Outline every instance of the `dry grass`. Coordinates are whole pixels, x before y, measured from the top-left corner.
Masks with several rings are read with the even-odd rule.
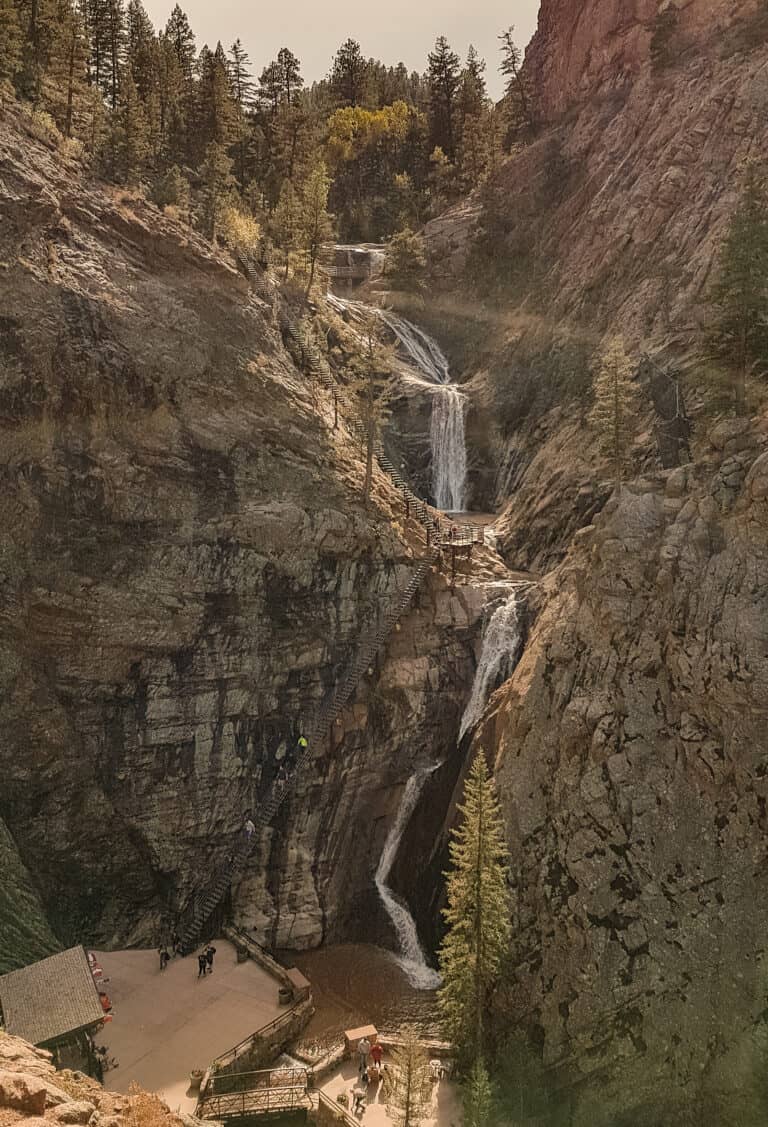
[[[133,1082],[129,1087],[128,1107],[124,1117],[126,1124],[130,1127],[169,1127],[180,1124],[178,1117],[171,1113],[166,1104],[156,1095],[143,1090]]]

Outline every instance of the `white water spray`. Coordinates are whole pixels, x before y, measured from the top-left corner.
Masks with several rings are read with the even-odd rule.
[[[391,331],[410,362],[426,379],[426,384],[432,397],[432,410],[430,430],[430,443],[432,454],[432,489],[437,509],[458,512],[464,511],[466,503],[467,460],[465,434],[466,395],[450,379],[449,364],[437,342],[419,327],[390,311],[358,302],[345,300],[329,293],[328,302],[340,312],[348,314],[353,321],[359,322],[372,315],[378,317]]]
[[[427,779],[438,767],[434,766],[421,769],[411,776],[406,785],[399,809],[386,840],[375,876],[375,883],[398,937],[400,952],[397,960],[412,986],[423,991],[435,989],[442,983],[439,974],[427,964],[424,952],[419,940],[416,924],[407,907],[392,891],[386,883],[395,860],[402,837]]]
[[[514,588],[507,600],[492,613],[483,633],[481,653],[470,697],[462,718],[459,735],[459,741],[481,718],[492,688],[503,678],[508,678],[513,672],[520,655],[522,636],[519,602]]]

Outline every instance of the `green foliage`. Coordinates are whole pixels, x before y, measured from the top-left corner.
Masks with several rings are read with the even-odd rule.
[[[13,83],[21,71],[23,56],[23,40],[15,0],[0,0],[0,83]]]
[[[300,196],[300,221],[299,232],[302,246],[306,253],[310,264],[307,285],[307,297],[310,293],[314,281],[317,261],[321,247],[333,236],[333,222],[328,210],[328,199],[330,188],[330,181],[325,164],[319,163],[313,167],[302,186]]]
[[[594,404],[589,417],[590,426],[598,432],[603,452],[611,458],[616,486],[620,486],[623,479],[627,450],[633,434],[637,403],[637,392],[633,379],[634,367],[626,352],[623,341],[619,336],[607,342],[600,356],[593,384]]]
[[[125,72],[121,78],[118,104],[110,120],[106,156],[110,175],[120,184],[139,184],[149,150],[149,131],[144,104],[140,100],[135,83],[130,72]]]
[[[460,824],[453,832],[450,847],[451,869],[447,874],[447,907],[443,913],[448,929],[439,954],[443,985],[439,993],[439,1004],[446,1036],[456,1046],[460,1062],[466,1068],[483,1057],[484,1014],[491,1001],[511,939],[510,903],[507,882],[507,853],[502,816],[494,784],[481,749],[476,755],[465,784],[463,805],[459,806]]]
[[[741,415],[746,409],[748,378],[754,374],[762,376],[768,371],[768,178],[764,166],[752,162],[746,169],[740,199],[732,215],[728,231],[720,253],[717,274],[710,296],[713,314],[709,335],[710,350],[714,358],[731,377],[734,410]]]
[[[464,1127],[490,1127],[493,1121],[494,1102],[493,1097],[493,1091],[488,1071],[482,1059],[478,1059],[473,1066],[463,1090]]]
[[[221,145],[212,140],[208,145],[203,163],[200,168],[200,176],[202,187],[202,226],[208,237],[215,242],[217,238],[219,225],[225,208],[231,204],[234,181],[232,174],[233,163]]]
[[[397,1127],[417,1127],[426,1116],[429,1110],[431,1095],[431,1079],[428,1056],[420,1045],[415,1032],[406,1030],[403,1043],[391,1051],[391,1081],[387,1095],[387,1110],[391,1119]]]
[[[388,247],[386,269],[387,276],[395,287],[402,290],[415,292],[424,288],[424,274],[427,263],[425,244],[421,236],[406,227],[391,239]]]
[[[356,41],[350,38],[344,42],[335,56],[329,80],[330,91],[337,105],[343,107],[356,107],[366,103],[369,72],[369,65],[362,54],[360,46]]]
[[[457,133],[458,97],[461,86],[460,58],[453,52],[444,36],[438,36],[434,49],[428,56],[427,82],[429,87],[430,109],[429,117],[430,133],[430,145],[433,150],[439,147],[451,163],[456,157]]]
[[[156,179],[152,185],[151,196],[154,203],[161,207],[173,207],[184,213],[188,213],[190,202],[190,185],[177,165],[174,165]]]
[[[523,68],[523,53],[514,39],[514,26],[511,26],[499,36],[502,58],[500,69],[505,78],[505,90],[503,102],[503,108],[506,121],[506,135],[507,145],[511,147],[520,134],[529,129],[532,124],[532,93]]]

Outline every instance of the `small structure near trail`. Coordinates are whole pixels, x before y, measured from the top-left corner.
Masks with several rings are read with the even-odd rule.
[[[53,1052],[55,1064],[95,1074],[96,1069],[91,1035],[103,1024],[105,1014],[86,953],[82,946],[77,946],[0,977],[0,1005],[6,1032]]]

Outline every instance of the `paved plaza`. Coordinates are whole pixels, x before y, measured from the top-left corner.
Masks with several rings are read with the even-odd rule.
[[[173,1110],[194,1111],[197,1095],[189,1090],[189,1074],[194,1068],[205,1069],[213,1059],[285,1011],[278,1004],[278,983],[253,961],[237,964],[235,948],[223,938],[213,942],[217,950],[213,973],[199,979],[196,954],[174,959],[161,973],[157,951],[130,951],[95,953],[108,981],[104,987],[113,1004],[113,1018],[96,1037],[97,1044],[105,1044],[120,1066],[105,1073],[104,1081],[106,1089],[126,1093],[132,1081],[149,1091],[157,1092]]]

